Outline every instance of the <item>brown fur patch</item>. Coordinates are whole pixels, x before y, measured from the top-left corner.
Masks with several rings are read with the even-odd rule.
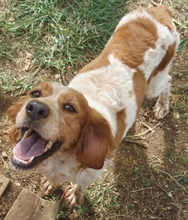
[[[95,110],[90,108],[89,113],[87,116],[86,124],[82,130],[81,134],[76,147],[76,151],[77,157],[79,162],[81,162],[83,168],[88,167],[95,169],[100,169],[103,167],[105,158],[107,157],[111,157],[115,148],[116,148],[116,144],[114,143],[114,139],[111,132],[108,122]]]
[[[20,130],[17,128],[16,127],[14,124],[13,126],[9,131],[9,136],[12,144],[16,144],[18,141],[20,134]]]
[[[133,80],[134,90],[136,98],[137,106],[137,116],[138,114],[140,109],[144,98],[146,86],[146,81],[144,75],[141,71],[137,70],[138,71],[134,73]]]
[[[158,21],[162,24],[166,26],[167,26],[170,31],[174,30],[174,27],[172,22],[171,21],[172,13],[170,9],[164,6],[157,6],[159,7],[154,7],[147,9],[146,9],[148,13],[149,13]]]
[[[145,52],[150,48],[155,48],[155,44],[158,38],[156,26],[155,25],[152,21],[145,18],[139,18],[137,19],[132,21],[122,26],[116,31],[112,40],[111,39],[111,44],[114,45],[114,55],[120,59],[121,60],[127,65],[132,68],[136,68],[143,63],[144,59]]]
[[[108,56],[112,54],[119,59],[125,64],[132,68],[136,68],[143,63],[144,59],[145,52],[150,48],[155,48],[155,44],[158,38],[157,30],[154,22],[148,19],[144,18],[138,18],[127,23],[118,28],[102,52],[97,58],[81,69],[79,73],[81,73],[101,67],[109,65]]]
[[[126,128],[125,120],[126,116],[126,113],[124,108],[123,110],[119,111],[116,116],[117,120],[117,131],[115,137],[115,141],[118,146],[119,144],[122,139],[124,132]]]
[[[14,105],[10,106],[7,112],[8,114],[9,119],[13,122],[15,122],[15,118],[17,114],[20,110],[25,102],[26,102],[27,98],[27,96],[23,96],[19,98]]]
[[[44,82],[41,83],[37,86],[29,91],[29,94],[31,94],[36,91],[42,92],[41,93],[41,97],[46,97],[52,94],[53,93],[53,89],[50,83]]]

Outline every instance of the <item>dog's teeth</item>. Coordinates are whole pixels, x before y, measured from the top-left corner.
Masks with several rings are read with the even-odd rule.
[[[32,156],[29,160],[29,163],[33,161],[32,160],[35,158],[33,157]]]
[[[26,165],[31,163],[34,158],[34,157],[29,158],[31,159],[25,160],[19,159],[15,154],[14,157],[17,161],[23,163],[21,164],[26,164]]]
[[[32,130],[30,129],[28,129],[24,134],[22,139],[25,139],[30,136]]]
[[[44,152],[45,152],[51,148],[53,144],[53,143],[54,142],[50,141],[46,144],[45,148]]]

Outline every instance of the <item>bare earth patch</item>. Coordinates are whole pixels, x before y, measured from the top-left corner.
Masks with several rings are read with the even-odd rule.
[[[82,210],[79,209],[72,213],[62,207],[65,216],[58,219],[104,219],[147,220],[151,219],[178,220],[188,220],[188,121],[185,117],[188,112],[188,101],[182,94],[182,88],[188,88],[188,50],[186,50],[182,53],[178,53],[171,71],[172,79],[172,91],[170,99],[170,113],[163,119],[158,121],[153,118],[152,108],[154,105],[154,101],[145,100],[138,119],[128,135],[129,139],[123,141],[117,153],[114,163],[114,167],[107,173],[106,178],[91,186],[86,195],[86,202]],[[23,187],[24,187],[38,194],[39,192],[40,175],[36,174],[23,174],[12,170],[9,163],[12,152],[12,147],[10,144],[8,134],[10,123],[7,118],[6,112],[11,103],[15,101],[15,95],[1,92],[0,100],[0,173],[11,179],[14,184],[10,186],[0,199],[0,219],[3,219]],[[12,63],[4,60],[0,65],[0,70],[8,69],[16,76],[27,74],[32,74],[35,67],[30,67],[33,56],[29,53],[18,53],[17,62]],[[35,80],[55,80],[59,78],[51,70],[44,70],[36,74]],[[180,22],[182,16],[186,16],[184,9],[187,1],[181,1],[181,4],[177,4],[174,9],[175,20]],[[140,6],[148,6],[149,1],[141,0],[130,4],[131,9]],[[163,1],[164,4],[170,5],[170,1]],[[184,109],[177,108],[180,104]],[[183,32],[183,37],[187,36]],[[188,93],[188,89],[183,94]]]

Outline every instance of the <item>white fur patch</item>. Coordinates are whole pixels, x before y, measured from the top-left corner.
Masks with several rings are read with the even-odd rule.
[[[114,135],[115,135],[117,123],[116,118],[116,114],[123,109],[125,109],[128,116],[125,120],[126,125],[130,128],[136,118],[136,114],[137,108],[135,95],[130,96],[128,91],[133,91],[133,75],[136,70],[132,69],[125,65],[111,54],[108,58],[110,63],[109,66],[102,67],[86,72],[87,73],[77,75],[71,82],[68,86],[75,89],[83,94],[87,100],[89,105],[96,110],[101,113],[105,119],[109,122]]]

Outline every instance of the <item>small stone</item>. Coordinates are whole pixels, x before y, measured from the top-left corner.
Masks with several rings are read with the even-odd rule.
[[[17,186],[21,186],[21,183],[17,182],[15,182],[16,187]]]
[[[2,153],[2,158],[4,159],[8,159],[8,156],[4,150]]]
[[[173,112],[173,115],[174,119],[178,120],[180,118],[180,114],[177,112]]]
[[[69,219],[75,219],[76,218],[78,214],[75,212],[73,212],[73,213],[69,215]]]
[[[173,198],[172,192],[169,192],[168,195],[168,197]]]
[[[159,210],[158,217],[163,217],[164,216],[164,212],[161,210],[160,212]]]
[[[54,76],[55,80],[61,79],[60,78],[59,74],[55,74]]]
[[[180,134],[183,132],[180,130],[179,130],[175,133]]]

